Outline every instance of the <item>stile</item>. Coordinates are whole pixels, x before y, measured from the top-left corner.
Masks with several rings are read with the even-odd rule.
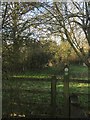
[[[69,69],[67,65],[66,65],[64,69],[64,116],[65,118],[69,118]]]

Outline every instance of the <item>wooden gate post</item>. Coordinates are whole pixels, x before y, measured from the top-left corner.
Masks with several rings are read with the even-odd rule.
[[[56,114],[56,76],[54,76],[52,77],[51,86],[51,114],[54,118]]]
[[[69,69],[68,65],[65,65],[64,70],[64,116],[65,118],[69,118]]]

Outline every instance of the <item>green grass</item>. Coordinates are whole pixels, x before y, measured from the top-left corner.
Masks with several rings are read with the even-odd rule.
[[[61,72],[61,70],[62,68],[57,67],[59,68],[55,67],[48,67],[48,68],[40,70],[33,70],[26,72],[15,74],[12,76],[16,77],[20,78],[18,77],[22,78],[20,77],[29,78],[48,78],[52,76],[53,75],[60,75],[64,74],[64,72]],[[77,74],[85,74],[86,72],[86,80],[87,78],[88,68],[84,66],[78,65],[79,66],[74,65],[70,65],[69,68],[70,75],[74,74],[78,76],[80,76]],[[84,76],[85,78],[85,75]]]
[[[85,73],[83,72],[87,73],[88,72],[88,68],[86,66],[78,65],[79,66],[75,65],[70,65],[70,73],[83,73],[81,72]]]
[[[10,92],[6,91],[3,91],[3,113],[17,113],[15,112],[22,114],[20,113],[26,114],[30,114],[28,113],[32,112],[32,114],[45,114],[45,113],[49,114],[50,110],[51,95],[49,94],[48,93],[49,92],[51,91],[51,84],[50,82],[40,81],[23,81],[7,80],[3,80],[3,89],[11,89],[11,91]],[[47,78],[52,76],[53,75],[63,75],[60,73],[60,69],[54,68],[47,68],[47,69],[35,71],[29,71],[25,73],[18,74],[12,75],[17,78],[23,77],[26,78]],[[63,83],[62,83],[58,81],[57,84],[57,93],[58,93],[56,97],[57,97],[56,102],[57,100],[57,114],[62,114],[61,109],[63,109],[64,103],[63,94],[60,93],[63,92]],[[88,84],[80,83],[70,83],[70,87],[69,92],[72,93],[87,93],[88,91]],[[77,74],[78,73],[85,73],[87,72],[87,68],[82,66],[70,66],[70,74],[74,74],[74,73],[78,75],[76,76],[81,79],[83,77]],[[87,102],[88,100],[86,95],[82,95],[78,97],[82,106],[87,107]],[[24,91],[23,92],[24,88],[26,90],[36,90],[46,91],[47,93],[40,93],[37,94]],[[43,103],[47,103],[47,106],[42,105]],[[32,104],[33,101],[33,103],[37,102],[39,104]],[[18,103],[22,103],[22,104],[23,105],[17,104]],[[14,88],[17,91],[13,91]],[[20,88],[22,91],[19,92]],[[23,103],[22,102],[22,101],[26,103],[26,104]],[[30,103],[31,101],[31,104],[27,104],[28,103]],[[84,80],[86,76],[87,77],[86,75],[84,78]]]
[[[3,92],[3,100],[4,104],[3,107],[4,109],[3,108],[3,113],[5,113],[5,111],[9,111],[9,109],[11,110],[11,108],[10,107],[13,106],[12,110],[13,112],[17,112],[17,110],[19,114],[20,113],[20,109],[24,114],[30,113],[28,112],[33,111],[33,115],[34,114],[38,112],[38,114],[41,114],[43,110],[43,106],[42,104],[47,103],[48,107],[45,108],[45,111],[49,109],[50,109],[51,95],[49,94],[48,93],[49,92],[51,91],[51,83],[49,82],[43,82],[27,81],[23,81],[25,82],[20,81],[16,82],[18,81],[12,81],[14,82],[8,81],[8,84],[6,81],[6,84],[2,86],[7,89],[10,88],[12,89],[11,92],[7,93],[9,92]],[[69,92],[72,93],[87,93],[88,91],[88,85],[86,84],[81,84],[83,83],[77,84],[70,83],[70,87]],[[57,82],[57,100],[56,98],[58,108],[56,109],[63,109],[64,103],[63,94],[60,93],[63,92],[63,83],[59,82]],[[82,106],[86,108],[87,106],[87,97],[86,95],[83,95],[79,96],[79,99]],[[24,91],[23,92],[23,89],[28,90],[36,90],[47,91],[47,92],[47,94],[41,93],[35,94],[28,92],[28,93]],[[29,104],[24,104],[18,108],[18,104],[17,103],[21,103],[25,101],[26,103],[30,103],[31,102],[30,106],[26,106]],[[39,103],[40,104],[41,104],[41,108],[40,109],[37,107]],[[6,108],[4,108],[5,105],[9,107],[8,108],[10,108],[6,110]],[[17,104],[15,105],[11,104],[11,100],[12,102],[12,103],[16,103]],[[22,92],[20,91],[19,93],[19,88],[20,90],[21,88]],[[38,103],[37,105],[31,103]],[[13,91],[13,89],[16,89],[16,91]],[[26,108],[26,112],[24,111]],[[24,107],[24,109],[21,108]],[[57,113],[60,114],[62,113]]]
[[[47,68],[39,70],[32,70],[25,72],[12,75],[15,77],[24,77],[37,78],[44,78],[51,77],[53,75],[61,75],[62,74],[61,69],[62,68],[52,67],[47,67]]]

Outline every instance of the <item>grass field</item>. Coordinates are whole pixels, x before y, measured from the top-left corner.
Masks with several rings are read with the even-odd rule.
[[[17,113],[24,114],[49,114],[50,110],[51,94],[50,95],[51,88],[51,84],[50,82],[40,81],[29,81],[9,80],[3,80],[3,115],[12,113],[19,114]],[[59,76],[63,75],[63,73],[61,74],[59,70],[60,69],[52,68],[47,68],[49,69],[34,71],[29,71],[25,73],[18,74],[12,75],[18,79],[21,77],[26,78],[49,78],[53,75],[55,75]],[[70,83],[70,87],[69,92],[72,93],[86,93],[79,96],[80,103],[82,107],[83,106],[86,110],[87,108],[88,103],[87,105],[88,98],[86,94],[88,93],[88,84],[80,83]],[[62,111],[64,103],[63,96],[63,83],[58,81],[57,84],[57,94],[56,98],[57,108],[57,114],[61,115],[63,114]],[[87,68],[82,66],[70,66],[70,74],[72,74],[73,76],[74,72],[77,76],[75,76],[79,78],[81,77],[82,79],[82,74],[80,77],[79,73],[87,73]],[[37,91],[46,91],[43,93],[37,93]],[[87,74],[85,74],[83,78],[83,79],[87,78]],[[5,89],[12,89],[9,92],[4,90]],[[30,93],[30,91],[35,91],[32,93]],[[29,92],[24,91],[26,90],[29,90]],[[16,89],[15,90],[15,91],[12,90]]]
[[[57,67],[59,68],[54,67],[50,67],[42,70],[36,70],[32,71],[32,70],[27,72],[19,73],[14,75],[14,77],[22,77],[37,78],[44,78],[51,77],[53,75],[58,75],[62,76],[64,73],[65,72],[61,71],[62,68]],[[78,76],[79,73],[79,79],[81,77],[80,74],[83,75],[83,73],[85,77],[87,77],[88,69],[87,67],[81,65],[75,66],[77,65],[70,65],[69,68],[70,75],[74,74]]]

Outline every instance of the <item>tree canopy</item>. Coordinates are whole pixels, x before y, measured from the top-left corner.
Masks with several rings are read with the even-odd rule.
[[[76,2],[70,1],[72,2],[42,2],[44,3],[39,2],[35,3],[36,2],[13,2],[15,3],[10,2],[10,3],[6,2],[2,3],[2,25],[2,29],[3,49],[3,54],[4,62],[3,62],[5,66],[12,66],[14,67],[12,68],[17,70],[17,66],[23,66],[19,64],[27,65],[25,64],[28,63],[27,66],[29,65],[33,66],[34,65],[41,67],[38,64],[42,63],[47,64],[51,59],[52,58],[53,60],[57,58],[58,60],[64,56],[64,50],[65,49],[65,57],[68,57],[71,52],[72,48],[83,62],[85,62],[88,67],[90,66],[90,14],[90,9],[89,11],[90,6],[88,2]],[[63,41],[67,42],[67,40],[70,45],[70,48],[62,48],[61,41]],[[61,57],[58,51],[60,51],[59,49],[61,49],[61,51],[63,54]],[[53,39],[55,39],[59,41],[60,42],[53,42]],[[53,37],[52,42],[46,42],[49,41],[50,40],[53,35]],[[60,44],[60,48],[59,47],[59,43]]]

